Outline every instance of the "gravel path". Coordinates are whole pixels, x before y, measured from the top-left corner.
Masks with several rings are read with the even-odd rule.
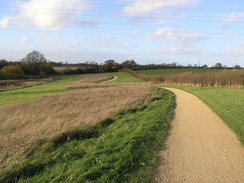
[[[244,148],[238,140],[236,136],[212,110],[196,97],[188,93],[181,90],[166,88],[176,94],[176,100],[177,106],[175,112],[175,117],[172,123],[172,128],[166,144],[167,146],[166,150],[162,151],[160,154],[163,163],[159,167],[157,176],[155,178],[156,182],[161,183],[180,183],[184,182],[189,183],[244,183]]]

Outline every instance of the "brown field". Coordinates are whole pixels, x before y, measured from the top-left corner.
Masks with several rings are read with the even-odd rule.
[[[54,80],[56,79],[52,77],[50,77],[48,78],[32,79],[15,80],[1,80],[0,83],[0,91],[5,91],[15,89],[27,87],[37,85],[42,84],[53,81]]]
[[[26,148],[30,148],[30,145],[40,140],[47,140],[68,130],[75,129],[80,129],[89,127],[105,119],[118,112],[126,110],[143,103],[148,99],[152,97],[156,90],[154,87],[142,85],[115,85],[104,88],[99,88],[79,89],[44,97],[35,101],[0,108],[0,123],[1,127],[0,134],[0,161],[2,165],[2,169],[4,169],[13,157],[21,156]]]
[[[67,88],[71,89],[76,88],[84,88],[91,87],[106,86],[110,86],[102,83],[98,83],[101,81],[105,81],[108,80],[113,79],[113,76],[109,75],[99,75],[95,74],[97,75],[83,75],[81,80],[74,82],[67,86]]]

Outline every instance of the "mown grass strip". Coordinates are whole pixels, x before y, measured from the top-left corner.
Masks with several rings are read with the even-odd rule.
[[[163,85],[168,87],[177,88],[188,92],[191,93],[196,96],[209,106],[233,131],[239,138],[242,144],[243,142],[244,145],[244,104],[244,89],[221,88],[201,87],[180,86],[174,85]]]
[[[118,183],[122,182],[135,183],[147,183],[151,182],[157,163],[157,155],[162,146],[162,141],[166,138],[173,112],[174,104],[174,95],[168,91],[160,89],[159,96],[150,101],[144,105],[120,114],[102,122],[96,126],[82,132],[77,130],[66,133],[44,144],[26,157],[26,162],[23,166],[11,171],[3,173],[0,178],[0,182],[86,182],[84,183],[98,182],[109,183],[114,182]]]
[[[116,80],[108,83],[111,83],[109,84],[114,83],[142,83],[144,82],[126,73],[122,72],[117,72],[112,74],[118,77],[118,79]]]

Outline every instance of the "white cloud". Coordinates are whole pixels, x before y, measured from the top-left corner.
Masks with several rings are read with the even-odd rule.
[[[158,21],[157,23],[160,24],[164,23],[165,21],[170,20],[178,19],[186,15],[185,10],[181,9],[174,9],[172,10],[171,10],[167,12],[165,12],[163,16],[161,15],[157,17]]]
[[[76,41],[74,41],[70,43],[69,46],[70,47],[72,51],[77,51],[80,47],[80,43]]]
[[[178,51],[178,49],[174,47],[169,47],[171,48],[167,48],[155,50],[151,53],[156,54],[166,54],[173,53],[177,51]]]
[[[122,45],[122,47],[126,48],[130,46],[130,43],[127,41],[123,41],[121,45]]]
[[[193,56],[197,55],[198,56],[202,55],[202,53],[206,52],[206,50],[196,47],[192,45],[177,45],[169,47],[166,46],[162,46],[164,47],[156,50],[153,50],[152,53],[156,55],[166,54],[177,55],[175,54],[180,55],[186,55],[190,56],[189,55]]]
[[[19,43],[25,43],[29,41],[30,41],[30,39],[26,37],[22,37],[24,38],[19,39]]]
[[[217,18],[218,18],[224,22],[219,25],[222,28],[226,28],[228,27],[235,22],[239,22],[237,21],[244,23],[244,12],[238,12],[234,11],[234,12],[227,14],[222,14],[217,16]]]
[[[9,17],[5,17],[1,20],[0,21],[0,28],[7,28],[9,25],[11,18]]]
[[[41,40],[42,38],[42,43],[48,45],[56,45],[62,42],[62,38],[60,36],[54,37],[53,37],[48,34],[43,34]]]
[[[157,30],[152,34],[146,37],[146,40],[152,40],[158,38],[162,38],[166,40],[174,40],[180,43],[188,43],[196,41],[199,41],[205,38],[205,36],[201,34],[192,32],[193,31],[185,30],[177,30],[177,31],[169,27],[165,27]]]
[[[98,16],[93,19],[91,20],[84,20],[81,22],[81,26],[85,26],[89,28],[99,28],[101,23],[101,16]]]
[[[244,48],[244,44],[240,45],[239,46],[234,48],[231,50],[227,51],[224,55],[229,58],[233,58],[231,59],[235,58],[239,58],[243,56],[244,56],[244,50],[243,52]]]
[[[154,12],[160,9],[174,6],[178,6],[185,5],[190,3],[194,3],[197,1],[195,0],[128,0],[130,3],[130,5],[125,7],[123,11],[124,14],[130,16],[146,15]]]
[[[0,21],[0,27],[6,27],[9,23],[10,18],[17,24],[22,27],[32,25],[40,28],[44,30],[49,30],[54,31],[70,25],[74,23],[80,16],[83,11],[89,9],[88,2],[91,2],[87,0],[69,0],[69,2],[63,0],[47,1],[32,0],[25,2],[18,2],[20,12],[17,16],[12,18],[6,17]]]

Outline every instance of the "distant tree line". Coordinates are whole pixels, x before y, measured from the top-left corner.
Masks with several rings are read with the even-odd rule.
[[[137,64],[135,60],[126,60],[122,63],[118,63],[114,60],[108,60],[101,64],[95,63],[97,62],[91,61],[92,62],[87,61],[83,63],[72,64],[60,62],[56,62],[48,61],[43,54],[38,51],[34,50],[25,57],[19,62],[13,62],[4,60],[0,60],[0,79],[21,79],[32,76],[45,77],[45,76],[57,74],[53,67],[56,66],[64,66],[65,68],[62,74],[80,74],[95,73],[99,73],[116,72],[122,69],[140,70],[159,69],[182,68],[196,67],[199,68],[210,68],[206,65],[200,66],[195,64],[194,66],[190,65],[186,66],[180,65],[175,62],[168,64],[163,63],[161,64],[151,64],[143,65]],[[218,69],[227,68],[220,63],[216,63],[212,68]],[[236,65],[232,68],[241,69],[240,65]]]

